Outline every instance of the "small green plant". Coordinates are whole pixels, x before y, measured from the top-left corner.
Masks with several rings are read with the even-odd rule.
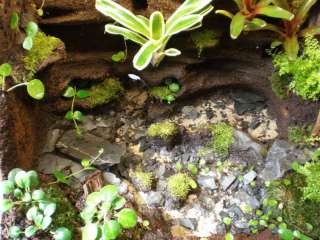
[[[154,178],[153,173],[151,172],[144,172],[140,170],[136,170],[138,171],[131,172],[130,175],[130,176],[136,184],[140,190],[145,191],[149,191],[151,190]]]
[[[162,139],[166,139],[173,136],[178,133],[178,129],[175,123],[169,122],[170,121],[165,121],[163,122],[151,124],[147,130],[147,131],[146,135],[149,137],[159,137]]]
[[[220,33],[217,32],[213,30],[205,29],[206,30],[201,30],[195,31],[191,33],[191,38],[196,47],[198,51],[198,57],[200,57],[204,49],[209,48],[215,47],[219,42]]]
[[[68,86],[63,95],[66,98],[72,98],[71,106],[70,110],[66,113],[65,118],[66,120],[71,121],[73,122],[76,130],[76,133],[79,135],[83,134],[81,129],[78,125],[78,122],[81,122],[83,119],[83,114],[81,111],[77,110],[74,109],[75,102],[76,98],[82,99],[87,98],[90,96],[90,92],[89,92],[85,90],[77,90],[76,87],[74,87]]]
[[[133,65],[138,70],[144,70],[151,62],[153,66],[158,66],[165,56],[177,56],[181,54],[179,50],[174,48],[166,49],[166,46],[172,36],[184,31],[188,31],[201,26],[202,20],[213,8],[210,4],[212,0],[186,0],[172,15],[166,22],[161,12],[157,11],[151,14],[149,19],[143,16],[137,16],[131,12],[115,2],[110,0],[96,0],[96,9],[105,15],[111,18],[124,27],[122,27],[112,24],[107,24],[104,30],[110,34],[120,35],[127,39],[132,41],[142,46],[133,59]]]
[[[11,14],[10,19],[10,28],[13,30],[17,30],[19,26],[20,22],[20,18],[19,14],[15,11],[14,10]]]
[[[181,87],[178,82],[175,81],[171,79],[167,79],[169,80],[166,80],[164,85],[162,86],[158,86],[154,87],[149,90],[150,95],[158,99],[163,102],[168,102],[166,103],[170,104],[176,100],[177,93],[180,91]]]
[[[0,213],[8,212],[14,208],[19,207],[25,211],[25,216],[31,225],[28,226],[24,229],[18,226],[10,226],[9,233],[10,237],[14,239],[18,238],[24,235],[25,237],[29,238],[35,235],[39,231],[49,231],[56,209],[56,203],[49,200],[44,190],[39,188],[39,181],[38,174],[34,171],[24,171],[18,168],[14,168],[8,175],[8,180],[2,181],[0,184],[0,192],[2,196],[8,196],[8,198],[2,198],[0,201]],[[65,227],[62,233],[59,229],[60,240],[71,240],[71,232],[67,229]],[[58,233],[53,231],[52,235]]]
[[[227,124],[225,123],[217,123],[219,124],[214,124],[211,128],[212,133],[213,137],[211,144],[211,146],[216,154],[223,158],[227,156],[229,153],[229,148],[233,142],[233,128]]]
[[[125,60],[126,59],[126,55],[124,51],[120,51],[112,55],[112,61],[117,62],[121,62]]]
[[[2,86],[2,90],[5,91],[9,92],[19,87],[25,86],[27,90],[27,93],[33,98],[37,100],[41,100],[44,96],[45,92],[45,88],[41,80],[37,79],[33,79],[29,81],[17,84],[13,86],[8,89],[6,89],[6,78],[12,76],[12,67],[9,63],[5,63],[1,65],[0,66],[0,83]]]
[[[84,221],[85,225],[82,230],[82,239],[84,240],[117,239],[121,233],[122,229],[130,229],[135,227],[137,223],[137,216],[134,210],[127,208],[123,208],[126,202],[124,198],[118,195],[118,188],[113,185],[106,185],[98,192],[94,192],[88,195],[86,199],[86,205],[85,209],[81,212],[81,216]]]
[[[56,181],[49,184],[50,185],[58,183],[67,184],[65,185],[70,185],[70,178],[74,176],[78,175],[85,171],[91,170],[95,170],[95,168],[93,165],[100,157],[103,154],[104,150],[105,149],[101,148],[98,153],[97,156],[90,156],[92,160],[86,159],[81,160],[82,169],[81,169],[78,171],[70,174],[66,176],[64,173],[58,170],[54,170],[53,174],[56,179]]]
[[[28,51],[32,49],[34,44],[34,38],[35,38],[37,33],[38,33],[39,29],[38,25],[35,22],[31,21],[27,23],[26,30],[26,37],[23,42],[23,48]]]
[[[304,127],[293,126],[288,128],[288,138],[289,142],[296,144],[306,144],[307,140],[311,130],[303,128]]]
[[[267,22],[257,16],[264,16],[283,19],[289,21],[293,19],[294,15],[288,11],[278,6],[274,5],[274,1],[266,0],[234,0],[237,6],[239,11],[235,14],[224,10],[217,10],[216,13],[221,14],[231,19],[230,30],[230,34],[232,39],[237,39],[243,31],[249,31],[262,29],[267,27]]]
[[[182,200],[186,199],[187,196],[192,189],[196,189],[197,187],[197,183],[190,177],[185,173],[177,173],[177,174],[170,176],[167,180],[167,184],[170,195],[175,199]]]
[[[198,174],[198,170],[197,166],[191,163],[190,162],[187,166],[187,168],[190,172],[192,175],[197,175]]]

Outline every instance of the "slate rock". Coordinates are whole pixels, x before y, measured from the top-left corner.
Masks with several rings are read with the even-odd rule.
[[[197,181],[200,186],[204,188],[212,190],[216,190],[217,188],[214,176],[210,176],[200,175],[199,177],[198,175]]]
[[[148,207],[159,207],[163,206],[164,202],[164,198],[162,193],[161,192],[151,191],[149,192],[139,192],[139,193]]]
[[[94,162],[94,165],[102,167],[106,167],[115,165],[120,163],[121,159],[126,153],[126,146],[124,143],[120,144],[113,144],[107,141],[100,137],[98,137],[89,133],[85,133],[79,138],[76,134],[74,130],[70,130],[64,133],[64,134],[58,142],[56,146],[59,151],[70,157],[79,161],[97,156],[100,149],[103,148],[104,150],[103,154]]]
[[[245,185],[249,184],[253,181],[254,181],[257,176],[257,173],[254,171],[252,170],[250,171],[243,176],[243,182]]]
[[[184,106],[181,111],[184,118],[196,120],[194,119],[198,118],[199,114],[200,113],[198,113],[196,108],[192,106]]]
[[[221,186],[223,190],[224,191],[228,190],[229,187],[233,184],[236,179],[236,177],[232,175],[228,175],[226,176],[222,176],[221,181]]]
[[[197,223],[196,219],[192,218],[181,218],[183,219],[179,219],[179,221],[180,225],[186,228],[191,230],[195,230],[197,227]]]

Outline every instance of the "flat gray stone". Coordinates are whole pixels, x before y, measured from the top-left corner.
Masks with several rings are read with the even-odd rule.
[[[223,190],[224,191],[228,190],[229,187],[233,184],[236,179],[236,177],[232,175],[226,175],[228,176],[223,176],[221,180],[221,186]]]
[[[103,172],[103,176],[106,183],[115,185],[119,186],[121,182],[121,180],[114,174],[110,172]]]
[[[54,151],[55,149],[56,144],[61,135],[62,135],[63,131],[60,129],[53,129],[49,131],[47,135],[46,143],[42,151],[44,153],[49,153]]]
[[[243,182],[245,185],[249,184],[253,181],[254,181],[257,176],[257,173],[256,172],[252,170],[253,171],[250,171],[243,176]]]
[[[162,193],[160,192],[151,191],[149,192],[139,192],[142,197],[144,201],[147,205],[149,207],[159,207],[163,206],[164,202],[164,198]]]
[[[215,180],[216,179],[212,176],[208,176],[200,175],[199,177],[198,175],[197,181],[200,186],[204,188],[212,190],[216,190],[217,188]]]
[[[310,152],[305,151],[300,149],[297,149],[296,146],[291,144],[286,141],[282,140],[276,140],[273,144],[268,153],[266,158],[266,162],[265,167],[262,172],[261,176],[265,181],[269,181],[281,178],[284,174],[286,172],[290,169],[293,162],[298,162],[301,164],[303,164],[310,160]]]
[[[252,140],[246,133],[236,130],[234,132],[234,141],[233,146],[237,149],[241,151],[245,151],[252,150],[258,155],[262,158],[261,153],[262,152],[264,148],[259,144]]]
[[[243,190],[240,190],[234,194],[234,198],[230,200],[231,204],[235,204],[239,206],[243,205],[244,204],[250,206],[253,210],[258,208],[260,207],[260,203],[255,196],[251,196]]]
[[[196,219],[190,218],[183,218],[179,219],[179,221],[180,225],[186,228],[191,230],[195,230],[197,227],[197,223]]]
[[[198,113],[196,108],[192,106],[186,106],[184,107],[183,107],[181,111],[183,116],[184,117],[188,119],[193,119],[194,121],[194,119],[198,118],[199,114],[200,113]]]
[[[58,142],[56,146],[59,151],[79,161],[83,159],[93,158],[98,155],[98,153],[101,148],[104,149],[104,153],[94,162],[94,165],[103,167],[112,166],[120,163],[121,159],[126,152],[126,144],[113,144],[107,141],[102,138],[96,136],[89,133],[85,133],[81,138],[77,137],[74,130],[70,130],[66,132]]]

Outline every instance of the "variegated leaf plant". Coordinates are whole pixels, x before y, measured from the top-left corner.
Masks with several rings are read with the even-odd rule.
[[[134,57],[133,62],[134,67],[138,70],[144,70],[150,63],[154,66],[158,66],[165,56],[177,56],[182,53],[177,49],[173,48],[166,49],[166,45],[172,36],[184,31],[188,31],[202,26],[203,17],[213,10],[213,6],[211,6],[212,0],[187,0],[165,21],[162,13],[158,11],[152,13],[149,19],[143,16],[133,14],[132,12],[111,0],[96,0],[96,9],[105,15],[111,18],[121,25],[109,24],[105,25],[105,31],[110,34],[119,35],[123,36],[126,40],[130,40],[142,46],[141,47]]]

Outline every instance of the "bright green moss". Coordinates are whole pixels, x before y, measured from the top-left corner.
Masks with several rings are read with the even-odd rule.
[[[306,134],[306,130],[304,128],[300,127],[289,127],[288,130],[288,138],[289,142],[296,144],[304,144],[306,141],[307,136]]]
[[[207,30],[202,30],[196,31],[191,33],[191,38],[193,42],[198,50],[198,55],[200,58],[200,56],[204,49],[216,46],[219,42],[219,38],[220,34],[212,30],[205,29]]]
[[[298,169],[299,173],[305,176],[306,186],[302,187],[303,197],[306,200],[311,200],[315,201],[320,202],[320,162],[308,162],[303,166]]]
[[[167,121],[163,121],[165,122],[155,123],[150,125],[146,133],[148,137],[159,137],[163,139],[167,139],[168,137],[173,136],[178,132],[178,130],[177,126],[173,123]]]
[[[271,85],[273,91],[279,98],[284,99],[287,97],[288,93],[288,86],[289,82],[287,79],[287,78],[279,76],[277,73],[275,73],[270,77]]]
[[[32,49],[26,53],[26,55],[23,59],[25,69],[29,71],[33,74],[37,71],[37,69],[38,65],[49,57],[52,53],[59,45],[63,45],[63,42],[59,39],[55,37],[49,36],[42,32],[38,32],[34,39],[34,44]]]
[[[182,200],[185,199],[191,190],[191,189],[195,189],[197,186],[196,182],[190,177],[187,174],[183,173],[178,173],[174,175],[169,177],[167,180],[167,184],[168,188],[170,194],[173,198]]]
[[[130,174],[131,177],[138,186],[139,189],[143,191],[147,191],[151,190],[154,177],[152,173],[151,172],[135,171]]]
[[[172,93],[168,87],[169,86],[156,86],[158,87],[154,87],[149,90],[150,95],[154,97],[163,101],[167,99],[167,96],[172,95]]]
[[[225,123],[219,123],[212,126],[211,129],[213,137],[211,144],[211,146],[213,149],[213,151],[221,157],[227,157],[229,153],[229,148],[233,142],[233,128],[227,124]]]
[[[113,100],[118,99],[120,93],[122,93],[124,89],[123,88],[119,80],[111,78],[108,78],[102,83],[94,86],[89,90],[90,94],[89,100],[90,102],[90,106],[93,108],[100,105],[105,104]]]
[[[49,187],[44,189],[45,192],[48,199],[56,203],[57,208],[56,211],[53,216],[53,221],[50,229],[54,230],[59,227],[65,227],[69,228],[74,233],[79,226],[80,220],[78,216],[78,214],[77,210],[59,187],[53,185]]]

